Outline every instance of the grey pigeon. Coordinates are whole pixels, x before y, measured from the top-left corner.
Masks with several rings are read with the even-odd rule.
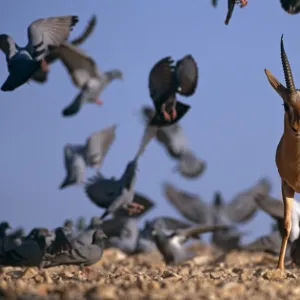
[[[55,232],[56,234],[56,238],[53,244],[51,253],[47,253],[43,258],[42,267],[51,267],[61,265],[65,265],[69,264],[86,266],[91,265],[99,261],[102,256],[105,243],[106,235],[100,230],[96,230],[93,235],[92,243],[84,245],[80,243],[77,243],[76,239],[72,241],[68,240],[63,231],[62,228],[57,228]]]
[[[64,233],[67,238],[70,239],[74,236],[73,228],[74,226],[74,221],[71,219],[67,219],[64,223],[62,228],[63,228]]]
[[[171,231],[166,230],[162,224],[156,223],[152,233],[156,244],[158,249],[164,258],[165,264],[177,264],[182,262],[195,256],[195,254],[188,252],[186,248],[182,245],[191,237],[203,233],[211,232],[216,230],[225,229],[225,226],[201,226],[193,227],[186,229]]]
[[[95,103],[99,105],[104,104],[98,97],[111,81],[115,79],[123,79],[123,75],[121,71],[117,69],[115,69],[101,73],[93,59],[78,48],[68,43],[63,43],[54,51],[63,63],[72,79],[73,84],[80,89],[80,91],[71,104],[66,107],[62,112],[63,116],[71,116],[78,113],[84,103]]]
[[[46,239],[49,235],[49,231],[46,229],[36,229],[31,232],[31,234],[27,236],[21,244],[5,252],[4,259],[0,261],[2,265],[15,266],[36,266],[40,267],[41,265],[42,259],[45,253],[46,247]]]
[[[84,31],[78,38],[74,39],[70,42],[72,45],[77,46],[83,43],[91,34],[93,32],[96,25],[96,20],[97,22],[96,15],[92,16],[87,25]],[[40,83],[44,83],[48,80],[49,69],[46,71],[44,71],[40,68],[35,72],[31,78],[31,80],[33,80],[36,82]],[[56,53],[55,50],[54,51],[50,51],[48,55],[45,58],[45,60],[48,65],[54,63],[58,58]]]
[[[87,226],[86,227],[85,219],[84,217],[80,217],[80,219],[79,217],[76,224],[76,228],[77,232],[81,232],[85,230]]]
[[[241,239],[245,233],[239,231],[224,211],[223,209],[224,203],[223,198],[220,192],[215,192],[214,199],[212,207],[212,213],[213,211],[212,217],[214,225],[227,225],[228,229],[216,231],[212,233],[211,241],[213,245],[226,252],[235,249],[240,249],[241,245]]]
[[[138,160],[145,150],[148,144],[156,133],[156,127],[148,126],[145,130],[140,146],[136,155],[127,165],[123,175],[117,180],[113,177],[107,180],[101,173],[89,179],[88,183],[85,186],[85,191],[89,199],[96,205],[105,209],[105,210],[100,219],[102,220],[111,214],[113,214],[122,207],[126,207],[132,214],[143,209],[142,205],[133,202],[134,196],[134,187],[136,179],[136,173]]]
[[[31,23],[27,30],[28,34],[28,43],[26,47],[19,47],[9,35],[3,34],[0,35],[0,47],[6,56],[6,59],[9,73],[8,77],[0,89],[3,91],[12,91],[27,82],[40,67],[46,73],[48,70],[48,65],[45,59],[48,54],[51,46],[59,46],[68,38],[71,31],[78,21],[78,17],[69,15],[70,16],[51,17],[38,19]]]
[[[296,14],[300,12],[300,1],[298,0],[280,0],[280,3],[282,7],[287,13],[292,14]]]
[[[5,221],[0,223],[0,258],[5,252],[6,248],[8,244],[8,237],[6,231],[11,228],[8,222]]]
[[[257,211],[257,206],[255,200],[260,194],[265,196],[269,194],[271,189],[271,185],[267,179],[263,178],[257,182],[254,186],[239,193],[233,198],[231,202],[223,204],[224,203],[219,203],[218,212],[218,218],[226,218],[231,224],[238,223],[244,223],[253,218]],[[195,223],[208,225],[215,224],[214,215],[216,214],[214,205],[209,205],[202,201],[199,196],[179,189],[169,183],[165,183],[163,187],[165,196],[180,213],[189,220]]]
[[[64,148],[64,152],[65,168],[67,172],[67,176],[66,177],[60,186],[60,190],[61,189],[74,184],[83,184],[85,177],[85,170],[86,166],[93,168],[100,168],[107,153],[109,149],[115,138],[116,125],[113,125],[97,132],[93,133],[87,140],[85,145],[75,145],[67,144]]]
[[[160,127],[171,125],[178,122],[187,112],[190,108],[190,106],[179,102],[176,97],[176,92],[187,97],[193,95],[197,87],[198,79],[198,68],[195,60],[191,55],[187,55],[176,62],[176,66],[170,56],[163,58],[156,63],[151,70],[149,76],[148,85],[151,99],[152,99],[155,109],[155,114],[148,124]]]
[[[159,143],[164,146],[170,156],[178,161],[178,163],[173,170],[176,172],[178,171],[181,175],[187,178],[196,178],[200,176],[206,169],[206,163],[202,160],[198,159],[194,153],[190,150],[187,139],[184,132],[183,128],[177,123],[172,125],[164,127],[158,128],[156,138]],[[142,109],[142,113],[147,124],[152,119],[154,115],[154,111],[151,107],[143,106]]]

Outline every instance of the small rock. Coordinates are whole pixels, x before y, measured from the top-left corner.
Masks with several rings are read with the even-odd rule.
[[[26,270],[22,273],[20,277],[24,279],[29,279],[35,277],[38,273],[36,269],[29,267],[31,268],[26,268]]]
[[[167,279],[165,278],[175,277],[179,278],[180,276],[174,272],[170,270],[165,270],[162,275],[162,278]]]
[[[219,279],[223,276],[223,272],[213,272],[211,273],[210,274],[210,278],[213,279]]]
[[[283,270],[283,273],[282,271],[278,269],[274,269],[272,270],[267,271],[261,276],[265,279],[273,281],[278,281],[282,280],[286,278],[286,274]]]

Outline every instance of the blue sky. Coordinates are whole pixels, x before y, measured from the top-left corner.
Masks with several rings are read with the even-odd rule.
[[[290,16],[281,9],[279,0],[250,1],[245,9],[236,8],[229,26],[223,25],[228,1],[222,0],[216,10],[211,5],[210,0],[191,1],[167,0],[140,1],[136,0],[124,1],[32,1],[30,6],[23,1],[11,0],[1,7],[0,25],[2,32],[11,35],[19,45],[27,45],[27,26],[37,18],[70,14],[78,15],[80,20],[71,35],[71,39],[81,33],[91,15],[95,13],[99,19],[94,34],[80,47],[96,60],[101,71],[119,67],[124,72],[124,81],[114,81],[102,94],[103,106],[86,105],[76,117],[66,119],[61,116],[61,111],[75,96],[77,92],[60,61],[52,65],[49,80],[44,86],[33,82],[12,92],[1,92],[0,115],[1,154],[0,163],[2,171],[0,189],[1,202],[0,219],[6,219],[14,226],[23,225],[27,230],[35,225],[51,227],[59,226],[66,217],[101,215],[101,211],[88,200],[81,187],[71,187],[61,191],[57,188],[65,176],[63,161],[63,146],[67,143],[83,143],[92,132],[119,123],[116,140],[107,156],[102,169],[107,176],[120,176],[126,164],[135,154],[143,132],[143,124],[139,115],[140,106],[151,103],[147,86],[149,70],[158,59],[170,55],[176,60],[189,53],[195,57],[199,66],[199,85],[194,96],[182,100],[193,106],[181,123],[186,131],[192,149],[209,164],[204,176],[196,180],[187,180],[170,172],[175,163],[166,154],[163,148],[153,140],[141,160],[136,189],[157,202],[157,208],[147,216],[164,215],[177,216],[176,212],[162,196],[161,182],[168,181],[182,188],[199,194],[205,201],[210,202],[215,191],[220,189],[226,201],[230,201],[235,194],[253,184],[262,176],[268,176],[273,184],[272,195],[280,198],[280,181],[275,164],[275,151],[283,130],[283,114],[282,101],[269,84],[264,73],[264,68],[269,68],[278,79],[283,81],[280,57],[280,35],[284,34],[285,45],[293,70],[296,83],[300,81],[300,61],[299,16]],[[270,231],[270,219],[262,213],[246,227],[253,232],[250,239]],[[7,72],[5,57],[1,54],[0,65],[0,81],[5,82]]]

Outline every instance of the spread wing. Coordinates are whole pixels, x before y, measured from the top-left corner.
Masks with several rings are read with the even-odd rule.
[[[298,0],[294,1],[288,0],[280,0],[281,5],[284,10],[290,14],[296,14],[300,12],[300,1]]]
[[[73,82],[75,86],[81,88],[85,85],[87,81],[94,77],[99,77],[99,72],[96,64],[94,60],[90,56],[86,55],[83,51],[76,47],[68,43],[64,43],[56,50],[58,56],[62,61],[67,70],[70,75]]]
[[[82,34],[77,38],[71,41],[71,44],[76,46],[82,44],[91,34],[94,30],[96,23],[96,16],[93,16],[89,21],[87,26]],[[47,81],[48,77],[48,72],[45,72],[40,69],[39,70],[35,72],[31,79],[32,79],[40,83],[43,83]],[[46,63],[50,64],[56,61],[58,57],[57,56],[57,51],[53,50],[45,57]]]
[[[70,16],[66,16],[43,18],[39,19],[31,23],[28,29],[28,42],[27,49],[31,52],[33,57],[38,61],[43,60],[48,53],[49,46],[57,47],[66,40],[68,39],[69,35],[73,28],[79,21],[78,16]]]
[[[166,182],[163,186],[165,196],[173,206],[177,209],[180,214],[189,220],[195,223],[202,224],[212,224],[212,213],[210,208],[200,199],[198,195],[188,193],[184,191],[180,190],[176,188],[172,185]]]
[[[210,226],[200,226],[188,228],[189,229],[180,230],[180,234],[185,236],[187,237],[200,234],[202,233],[206,233],[215,231],[220,230],[224,230],[228,229],[228,226],[218,225],[212,225]]]
[[[88,138],[87,143],[87,160],[89,165],[93,168],[100,168],[105,157],[110,147],[115,139],[115,133],[117,126],[118,125],[114,125],[94,133]]]
[[[97,19],[96,15],[93,15],[88,22],[88,24],[85,29],[83,33],[77,38],[72,40],[71,43],[72,45],[77,46],[81,44],[91,35],[94,30],[97,23]]]
[[[168,94],[172,91],[173,83],[173,73],[174,67],[170,66],[174,61],[169,57],[165,57],[156,63],[150,72],[149,76],[149,80],[148,87],[149,85],[150,96],[153,100],[154,104],[161,103],[164,98],[168,96]]]
[[[225,24],[228,25],[233,13],[235,5],[237,1],[238,0],[228,0],[228,11],[226,17]]]
[[[136,158],[138,158],[143,154],[146,149],[147,146],[150,142],[155,136],[158,128],[153,126],[146,126],[140,145],[140,146],[136,155]]]
[[[8,60],[8,59],[14,56],[17,52],[17,46],[14,41],[10,36],[5,34],[1,34],[0,37],[0,49],[2,50],[6,57],[7,62]]]
[[[189,96],[193,95],[197,87],[198,81],[198,69],[197,64],[195,60],[192,55],[187,55],[180,60],[179,59],[176,65],[176,75],[179,87],[178,89],[178,93],[185,96]]]
[[[283,219],[284,217],[284,204],[282,200],[277,199],[267,196],[257,196],[259,197],[255,198],[255,201],[258,206],[258,207],[271,216],[276,219]]]

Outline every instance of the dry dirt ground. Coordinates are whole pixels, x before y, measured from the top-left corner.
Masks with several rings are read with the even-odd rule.
[[[128,257],[118,250],[114,249],[106,250],[101,261],[92,266],[88,270],[84,270],[77,266],[62,266],[43,270],[6,267],[1,269],[0,278],[0,299],[61,299],[68,300],[87,299],[96,300],[123,299],[127,300],[144,299],[168,299],[172,300],[187,299],[208,299],[212,300],[227,299],[261,299],[265,300],[280,299],[300,299],[300,271],[287,265],[287,269],[284,275],[274,270],[277,261],[277,257],[261,253],[251,253],[234,251],[224,256],[216,255],[210,247],[202,245],[192,247],[199,252],[199,256],[178,266],[166,266],[163,262],[159,253],[143,254]]]

